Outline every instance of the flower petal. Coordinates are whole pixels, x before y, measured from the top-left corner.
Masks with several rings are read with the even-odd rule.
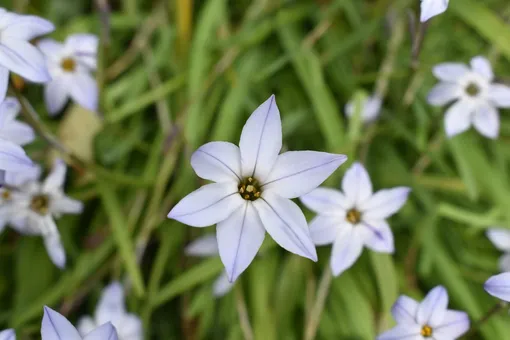
[[[222,261],[229,277],[229,282],[234,282],[237,278],[249,265],[253,260],[262,244],[265,236],[265,229],[256,211],[251,202],[247,201],[241,206],[226,219],[218,223],[217,228],[217,236],[219,252]]]
[[[218,244],[217,240],[216,235],[212,234],[210,235],[204,236],[197,239],[190,243],[185,249],[185,254],[191,256],[204,257],[215,256],[219,255]]]
[[[315,247],[311,238],[309,229],[307,225],[306,220],[301,210],[295,203],[290,200],[271,193],[263,193],[261,199],[257,199],[253,204],[259,215],[265,229],[278,244],[285,249],[300,256],[306,257],[317,262],[317,256]]]
[[[262,187],[263,190],[270,190],[282,197],[289,198],[295,198],[306,194],[317,187],[331,175],[340,165],[346,161],[347,157],[343,155],[339,155],[321,152],[309,151],[291,151],[279,155],[274,166]]]
[[[79,58],[80,62],[84,64],[91,69],[95,69],[97,66],[97,53],[99,40],[97,36],[90,34],[73,34],[67,38],[65,43],[66,47],[70,48],[74,55]]]
[[[241,160],[239,148],[234,144],[226,142],[211,142],[202,146],[194,152],[191,158],[191,164],[195,172],[199,177],[216,182],[223,182],[230,181],[241,182]]]
[[[404,325],[399,325],[383,333],[375,338],[378,340],[423,340],[423,338],[420,334],[421,326],[416,324],[408,324]]]
[[[382,98],[377,95],[369,96],[363,103],[362,112],[362,120],[367,123],[373,121],[378,117],[382,104]],[[351,101],[346,104],[345,108],[345,112],[347,117],[352,117],[354,113],[354,103]]]
[[[447,82],[441,82],[433,87],[429,93],[427,99],[428,103],[435,106],[442,106],[447,104],[459,98],[461,94],[461,89],[459,85],[455,83]]]
[[[2,102],[6,97],[9,81],[9,69],[8,69],[0,64],[0,102]]]
[[[19,146],[11,142],[4,140],[0,138],[0,170],[19,172],[30,171],[33,169],[34,165],[28,157],[23,149]]]
[[[54,115],[63,109],[68,99],[68,93],[69,89],[66,82],[59,79],[54,79],[46,84],[44,90],[44,96],[47,109],[50,115]]]
[[[57,312],[46,306],[44,306],[44,314],[42,322],[41,330],[41,334],[42,340],[56,340],[60,339],[73,340],[82,340],[82,339],[78,332],[72,324],[63,316]]]
[[[242,131],[239,145],[241,154],[242,171],[243,177],[253,176],[261,182],[264,182],[274,165],[282,146],[282,133],[280,115],[275,99],[273,95],[257,108],[248,119]]]
[[[484,57],[480,56],[475,56],[477,57],[472,58],[470,64],[473,70],[477,73],[485,78],[490,81],[492,81],[494,77],[492,67],[488,59]]]
[[[510,272],[510,253],[506,253],[500,257],[498,261],[499,267],[502,272]]]
[[[54,213],[61,214],[79,214],[83,212],[84,206],[82,202],[63,195],[54,199],[52,203],[51,209]]]
[[[488,91],[488,95],[491,101],[491,102],[495,104],[495,106],[502,108],[510,108],[510,87],[506,85],[500,84],[491,84]]]
[[[350,208],[347,200],[343,193],[338,190],[324,187],[320,187],[316,189],[305,195],[300,197],[300,201],[309,209],[319,214],[326,215],[330,215],[345,216],[345,210]]]
[[[84,336],[94,330],[97,326],[94,320],[89,316],[86,316],[79,319],[76,327],[81,336]]]
[[[333,244],[331,259],[331,268],[334,276],[338,276],[353,265],[360,256],[363,249],[363,241],[361,236],[357,230],[350,224],[344,224],[339,230],[336,239]]]
[[[118,336],[115,327],[109,322],[105,324],[104,324],[85,336],[82,340],[118,340]]]
[[[460,100],[455,103],[446,111],[445,118],[445,130],[448,137],[450,138],[469,129],[471,122],[471,116],[475,108],[473,106],[470,102],[464,100]]]
[[[21,146],[28,144],[35,140],[35,134],[33,129],[28,125],[24,123],[16,121],[12,121],[8,126],[8,129],[4,130],[5,131],[0,131],[0,138],[4,138],[13,142]]]
[[[124,297],[124,288],[118,281],[114,281],[104,288],[99,301],[96,308],[95,315],[95,319],[98,324],[103,324],[107,322],[118,318],[126,313]]]
[[[342,180],[342,189],[347,199],[349,206],[353,206],[358,205],[362,203],[369,198],[372,194],[372,184],[369,176],[365,168],[360,163],[356,162],[347,170]]]
[[[437,65],[433,67],[432,71],[435,77],[443,81],[448,82],[456,82],[465,75],[470,72],[469,68],[465,64],[459,63],[443,63]]]
[[[416,317],[419,304],[416,300],[402,294],[396,301],[392,307],[391,312],[395,320],[399,324],[416,324]]]
[[[86,73],[78,73],[73,76],[73,80],[70,85],[69,91],[71,97],[75,101],[81,106],[91,111],[97,111],[98,105],[98,88],[95,79]]]
[[[31,15],[21,15],[13,13],[9,13],[1,17],[3,21],[7,20],[8,22],[2,31],[2,37],[7,37],[26,41],[31,40],[39,36],[47,34],[55,30],[55,26],[49,21],[39,17]]]
[[[142,323],[139,317],[133,314],[124,314],[117,320],[112,321],[115,328],[116,328],[119,339],[124,340],[134,340],[143,339],[143,328]]]
[[[424,300],[420,304],[418,309],[416,318],[418,323],[422,325],[428,325],[432,327],[438,326],[442,321],[445,315],[447,309],[448,301],[448,296],[447,292],[445,288],[441,286],[437,286],[428,293]]]
[[[15,332],[13,329],[9,329],[0,332],[0,340],[16,340],[16,337]]]
[[[196,227],[203,227],[212,225],[224,220],[232,214],[238,207],[242,205],[244,201],[239,194],[236,183],[214,183],[203,186],[185,197],[169,212],[168,217],[177,220],[182,223]]]
[[[440,339],[456,339],[460,337],[469,330],[470,326],[470,322],[469,317],[467,313],[458,311],[448,310],[445,314],[443,320],[440,325],[434,327],[433,332],[435,338]]]
[[[362,212],[363,218],[368,220],[379,219],[384,219],[396,213],[406,202],[411,189],[407,187],[397,187],[395,188],[381,190],[377,192],[359,207]]]
[[[323,216],[319,215],[312,220],[310,224],[310,232],[312,240],[315,245],[323,245],[332,244],[336,239],[339,231],[343,226],[346,222],[342,222],[338,217],[327,216]]]
[[[420,21],[423,22],[427,21],[431,18],[446,11],[448,4],[449,0],[422,0],[421,5],[421,12]]]
[[[486,281],[484,285],[484,289],[491,295],[496,297],[502,300],[510,302],[510,272],[506,272],[508,273],[504,273],[497,275],[493,276]]]
[[[356,226],[362,228],[363,234],[364,245],[370,249],[377,252],[388,253],[394,253],[394,241],[393,234],[387,222],[383,220],[364,220],[361,222],[361,226]]]
[[[235,283],[236,282],[230,282],[228,276],[226,272],[224,272],[216,279],[213,285],[213,295],[218,298],[223,296],[230,292],[233,287]]]
[[[36,181],[40,176],[42,171],[40,165],[35,165],[27,171],[19,172],[7,172],[5,175],[5,183],[10,186],[19,187],[30,181]]]
[[[500,119],[498,110],[488,103],[484,105],[480,105],[476,110],[474,114],[473,120],[473,124],[475,128],[479,133],[488,138],[494,139],[498,137],[499,133],[500,123]]]
[[[487,229],[486,234],[490,241],[493,243],[496,248],[502,251],[510,251],[510,229],[500,228],[496,227],[492,227],[492,228]]]
[[[46,178],[41,189],[45,192],[53,192],[62,189],[65,181],[67,167],[64,161],[60,159],[56,159],[53,164],[53,167],[51,172]]]
[[[52,261],[58,268],[63,269],[66,263],[66,254],[60,239],[60,234],[56,233],[44,236],[44,244],[49,256]],[[47,218],[52,219],[49,215]]]
[[[57,55],[60,55],[62,50],[64,46],[60,43],[55,40],[48,38],[47,38],[39,40],[36,45],[46,57],[50,59],[56,58]]]
[[[2,39],[2,43],[0,45],[0,65],[23,77],[33,82],[42,83],[49,81],[51,78],[46,67],[46,63],[42,54],[38,49],[27,42],[7,37]]]

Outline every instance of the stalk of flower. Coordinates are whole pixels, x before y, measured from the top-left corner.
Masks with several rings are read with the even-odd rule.
[[[448,137],[452,137],[467,130],[472,126],[483,136],[494,139],[498,137],[500,122],[498,108],[510,108],[510,87],[502,84],[494,83],[494,74],[490,63],[486,58],[478,56],[473,58],[470,63],[471,69],[463,63],[445,63],[437,65],[433,68],[433,73],[441,82],[430,91],[427,101],[432,105],[441,106],[454,102],[446,112],[445,117],[445,130]]]
[[[468,315],[464,312],[447,309],[448,305],[448,294],[445,288],[441,286],[437,286],[428,293],[424,300],[420,303],[410,297],[403,295],[399,297],[393,306],[391,312],[397,324],[394,328],[385,332],[377,337],[377,340],[400,340],[404,339],[423,340],[431,339],[438,340],[451,340],[459,338],[469,330],[470,322]]]
[[[421,22],[424,22],[429,20],[429,19],[446,11],[447,8],[449,3],[449,0],[421,0],[421,14],[420,18]]]
[[[42,340],[63,340],[61,339],[70,340],[118,340],[116,329],[110,322],[104,324],[100,326],[83,336],[79,334],[78,330],[63,316],[57,312],[46,306],[45,306],[41,329],[41,336]]]
[[[38,46],[45,55],[47,66],[52,78],[52,80],[45,85],[45,100],[48,112],[53,116],[62,110],[69,98],[71,98],[80,105],[85,108],[92,111],[97,111],[98,99],[98,88],[95,79],[91,76],[91,72],[95,70],[97,66],[97,55],[98,39],[96,36],[88,34],[75,34],[69,36],[63,44],[51,39],[44,39],[39,42]]]
[[[342,192],[328,188],[319,188],[300,198],[303,204],[307,207],[318,214],[310,223],[310,230],[312,239],[316,245],[322,245],[333,244],[331,259],[331,270],[336,277],[352,266],[362,253],[363,247],[367,247],[373,251],[385,253],[393,253],[394,249],[393,233],[385,219],[397,212],[406,202],[410,189],[406,187],[400,187],[382,190],[373,194],[372,185],[369,175],[363,166],[355,162],[347,171],[342,181]]]
[[[279,155],[282,145],[282,133],[280,115],[273,95],[256,109],[243,127],[239,146],[225,142],[213,142],[203,145],[192,155],[191,164],[198,176],[216,183],[206,185],[186,196],[170,212],[167,216],[194,227],[202,227],[217,224],[217,237],[220,256],[228,274],[231,283],[247,268],[252,261],[261,245],[267,231],[278,244],[288,251],[316,261],[317,256],[304,215],[298,206],[290,200],[308,193],[319,185],[339,167],[346,160],[346,156],[312,151],[286,152]]]
[[[4,100],[7,90],[9,79],[9,71],[13,72],[33,82],[40,83],[48,82],[51,78],[48,72],[42,53],[35,47],[29,41],[35,38],[50,33],[55,29],[52,23],[36,16],[28,15],[22,15],[10,12],[0,7],[0,36],[2,37],[0,41],[0,102]]]
[[[496,227],[492,227],[487,230],[486,235],[494,245],[497,248],[505,253],[500,257],[499,262],[499,267],[502,272],[510,272],[510,230],[508,229]]]
[[[143,334],[142,323],[139,317],[126,311],[124,296],[124,289],[119,282],[113,282],[105,288],[98,303],[93,317],[89,316],[82,317],[78,322],[77,328],[81,336],[88,334],[101,325],[110,322],[115,328],[117,332],[119,340],[143,340]]]
[[[14,331],[13,329],[10,329],[6,330],[0,331],[0,340],[16,340],[16,336]]]

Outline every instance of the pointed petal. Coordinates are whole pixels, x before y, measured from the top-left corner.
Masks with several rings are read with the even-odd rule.
[[[31,40],[39,36],[47,34],[55,30],[55,26],[49,21],[39,17],[31,15],[20,15],[13,13],[8,13],[7,18],[3,17],[2,20],[6,20],[10,22],[2,29],[2,36],[26,41]]]
[[[114,281],[105,288],[102,293],[100,299],[96,308],[95,317],[97,323],[102,324],[113,320],[118,318],[126,313],[125,307],[124,296],[124,290],[122,285],[118,281]]]
[[[381,190],[377,192],[359,207],[363,214],[363,218],[368,220],[379,219],[384,219],[396,213],[406,202],[411,189],[407,187],[399,187],[395,188]]]
[[[18,172],[31,171],[34,166],[32,162],[28,157],[23,149],[19,146],[11,142],[1,139],[0,140],[0,170]]]
[[[139,317],[133,314],[124,314],[119,320],[115,321],[114,325],[117,330],[118,337],[122,340],[143,340],[143,328],[142,323]]]
[[[437,65],[433,67],[432,71],[435,77],[443,81],[448,82],[456,82],[465,75],[470,72],[469,68],[465,64],[457,63],[443,63]]]
[[[216,279],[213,285],[213,295],[218,298],[223,296],[227,294],[227,293],[231,291],[235,283],[235,282],[230,283],[228,276],[226,272],[224,272]]]
[[[347,199],[349,206],[359,205],[369,198],[372,194],[372,184],[369,176],[366,170],[362,164],[356,162],[347,170],[342,180],[342,189]]]
[[[8,129],[4,130],[5,131],[0,131],[0,138],[3,138],[12,141],[12,142],[21,146],[28,144],[35,140],[35,134],[32,128],[28,125],[24,123],[16,121],[14,121],[9,124]]]
[[[338,233],[340,229],[346,227],[342,225],[347,223],[336,217],[319,215],[312,220],[310,224],[310,231],[311,237],[315,245],[323,245],[332,244],[336,240]]]
[[[168,215],[168,217],[177,220],[182,223],[192,226],[199,227],[203,227],[212,225],[224,220],[231,215],[232,212],[242,205],[244,201],[238,193],[237,184],[233,182],[229,183],[214,183],[203,186],[185,197],[176,205],[173,208]]]
[[[502,272],[510,272],[510,253],[506,253],[499,258],[498,263],[499,267]]]
[[[407,324],[403,325],[399,325],[385,332],[377,337],[377,340],[423,340],[423,338],[420,334],[421,326],[416,324]]]
[[[349,203],[343,193],[338,190],[324,187],[320,187],[316,189],[305,195],[300,197],[300,201],[309,209],[316,213],[324,215],[343,216],[345,215],[345,210],[349,209]]]
[[[298,255],[317,261],[317,256],[315,247],[311,238],[309,229],[307,225],[306,220],[301,210],[295,203],[290,200],[271,193],[263,193],[262,198],[252,202],[257,211],[265,229],[278,244],[285,249]]]
[[[66,39],[66,47],[70,48],[75,56],[79,58],[80,62],[84,64],[91,69],[95,69],[97,65],[97,53],[99,40],[97,36],[90,34],[73,34]]]
[[[91,77],[88,73],[78,73],[73,76],[73,80],[71,84],[69,84],[70,97],[80,105],[85,108],[91,111],[97,111],[98,103],[98,90],[97,85],[95,79]]]
[[[485,137],[493,139],[497,138],[499,134],[500,120],[499,114],[498,110],[488,103],[484,105],[480,105],[476,110],[473,119],[473,124],[476,130]]]
[[[340,165],[346,161],[347,157],[343,155],[339,155],[321,152],[309,151],[293,151],[284,153],[277,157],[276,162],[267,179],[262,186],[263,190],[272,191],[282,197],[289,198],[295,198],[306,194],[317,187],[331,175]]]
[[[84,206],[82,202],[63,195],[55,199],[52,203],[52,209],[54,213],[63,214],[79,214],[83,212]]]
[[[470,63],[473,70],[480,75],[490,81],[494,80],[494,76],[491,64],[487,58],[481,56],[477,56],[477,57],[472,58]]]
[[[212,234],[205,236],[201,237],[195,240],[191,243],[185,248],[185,254],[191,256],[204,257],[215,256],[219,255],[218,244],[216,237],[216,235]]]
[[[105,324],[104,324],[85,336],[82,340],[118,340],[118,336],[115,327],[109,322]]]
[[[7,68],[13,72],[33,82],[41,83],[49,81],[51,78],[46,67],[46,63],[42,54],[38,49],[27,42],[7,37],[2,39],[2,43],[0,43],[0,65]]]
[[[79,319],[76,327],[81,336],[84,336],[94,330],[97,326],[94,320],[89,316],[86,316]]]
[[[44,237],[44,243],[49,256],[52,261],[58,268],[63,269],[66,263],[66,254],[60,239],[60,235],[58,233],[54,233]]]
[[[339,230],[336,239],[333,244],[331,259],[331,268],[334,276],[338,276],[353,265],[360,256],[363,249],[363,240],[359,234],[351,224],[344,224]]]
[[[42,190],[45,192],[53,192],[59,190],[63,187],[65,180],[67,167],[64,161],[60,159],[56,159],[54,162],[53,167],[51,172],[45,180],[43,184]]]
[[[502,228],[495,227],[487,229],[486,234],[489,239],[494,245],[496,248],[502,251],[510,251],[510,229],[508,229]]]
[[[16,336],[14,331],[13,329],[9,329],[0,332],[0,340],[16,340]]]
[[[282,135],[280,115],[275,99],[273,95],[257,108],[248,119],[242,131],[239,145],[241,154],[242,171],[243,177],[253,176],[263,183],[274,165],[282,146]]]
[[[491,295],[505,301],[510,302],[510,272],[506,272],[508,273],[504,273],[497,275],[493,276],[486,281],[484,285],[484,289]]]
[[[467,313],[458,311],[448,310],[445,314],[443,320],[440,325],[436,326],[433,331],[435,338],[440,339],[456,339],[460,337],[469,330],[470,326],[470,322],[469,317]]]
[[[417,322],[422,325],[426,324],[432,327],[438,326],[442,321],[445,315],[447,309],[448,301],[448,295],[446,289],[442,286],[437,286],[429,292],[425,298],[421,303],[418,309],[417,314]]]
[[[443,106],[459,98],[461,94],[461,88],[458,84],[449,82],[441,82],[433,87],[429,93],[427,99],[428,103],[435,106]]]
[[[37,46],[41,51],[47,58],[52,59],[61,54],[62,48],[63,50],[63,45],[55,40],[49,38],[45,38],[37,42]]]
[[[471,115],[475,109],[470,102],[462,100],[455,102],[446,112],[445,117],[445,130],[448,137],[450,138],[469,129],[471,122]]]
[[[368,248],[372,250],[377,252],[388,253],[394,253],[394,241],[393,234],[387,222],[383,220],[363,220],[360,227],[363,228],[363,235],[364,245]]]
[[[236,181],[237,182],[241,181],[241,161],[239,148],[234,144],[226,142],[211,142],[202,146],[194,152],[191,158],[191,164],[195,172],[199,177],[216,182]]]
[[[416,300],[402,294],[396,301],[392,307],[391,312],[397,324],[416,324],[416,317],[419,304]]]
[[[17,187],[21,186],[30,181],[35,181],[39,179],[42,171],[40,165],[35,165],[27,171],[19,172],[7,172],[5,175],[5,183],[11,186]]]
[[[265,230],[256,211],[251,202],[246,201],[243,205],[236,210],[231,216],[217,225],[217,236],[219,252],[222,261],[229,277],[229,282],[234,282],[237,278],[249,265],[253,260],[263,242],[265,235]]]
[[[78,332],[74,327],[65,317],[48,307],[44,305],[44,314],[42,322],[41,330],[41,334],[42,340],[57,340],[61,339],[70,340],[82,340],[82,339]]]
[[[1,102],[5,99],[7,92],[9,81],[9,70],[0,63],[0,102]]]
[[[510,108],[510,87],[506,85],[500,84],[491,84],[489,88],[488,93],[489,98],[494,105],[501,108]]]
[[[47,109],[50,115],[54,115],[63,109],[68,99],[68,95],[69,89],[66,82],[64,82],[59,79],[54,79],[46,84],[44,90],[44,96]]]

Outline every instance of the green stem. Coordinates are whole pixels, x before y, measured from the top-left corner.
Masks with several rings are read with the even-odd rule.
[[[305,330],[305,340],[311,340],[315,339],[321,316],[323,310],[324,310],[326,298],[327,298],[332,280],[332,274],[329,263],[325,268],[320,281],[318,290],[317,295],[310,314],[310,317],[308,318]]]

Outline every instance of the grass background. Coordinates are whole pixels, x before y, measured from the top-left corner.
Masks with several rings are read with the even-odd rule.
[[[502,110],[501,138],[492,142],[471,131],[447,141],[443,133],[443,110],[429,106],[424,99],[435,82],[430,67],[444,61],[468,62],[471,57],[483,54],[491,59],[499,82],[510,82],[510,4],[504,0],[451,0],[449,11],[429,22],[419,54],[412,54],[419,0],[320,0],[282,1],[171,0],[167,1],[127,0],[107,0],[6,0],[5,8],[40,15],[53,21],[58,28],[51,36],[61,41],[72,32],[92,32],[102,37],[97,77],[101,90],[101,119],[71,104],[61,117],[49,118],[44,108],[41,86],[27,85],[22,91],[40,115],[47,131],[59,137],[68,150],[64,155],[71,167],[67,186],[69,194],[86,202],[85,212],[79,217],[65,217],[57,221],[68,256],[67,270],[60,272],[49,261],[40,238],[22,237],[10,230],[0,235],[0,328],[16,327],[19,339],[38,339],[43,305],[49,305],[75,321],[79,316],[92,313],[103,286],[113,279],[121,279],[129,286],[128,307],[143,318],[147,339],[302,339],[331,248],[320,246],[318,264],[283,251],[269,240],[231,293],[219,300],[212,298],[211,284],[223,268],[218,258],[199,260],[185,257],[182,250],[189,241],[215,228],[198,230],[167,219],[166,214],[179,199],[202,184],[189,166],[190,155],[199,145],[212,140],[237,141],[248,114],[274,92],[283,120],[284,148],[322,150],[343,153],[366,164],[376,189],[407,184],[413,188],[408,204],[389,221],[395,234],[396,250],[394,257],[365,251],[354,267],[332,281],[318,328],[317,339],[367,340],[393,325],[389,310],[400,293],[420,299],[433,287],[442,283],[449,291],[451,308],[467,311],[473,321],[479,319],[498,302],[483,291],[483,282],[497,271],[498,253],[485,237],[484,229],[492,224],[510,228],[510,184],[508,175],[510,156],[510,120]],[[384,106],[378,123],[367,127],[345,120],[342,108],[353,95],[359,100],[374,89],[384,97]],[[510,333],[510,318],[502,312],[479,327],[465,339],[506,339]],[[48,165],[51,147],[41,138],[27,148],[33,159]],[[348,165],[343,165],[325,184],[336,187]]]

